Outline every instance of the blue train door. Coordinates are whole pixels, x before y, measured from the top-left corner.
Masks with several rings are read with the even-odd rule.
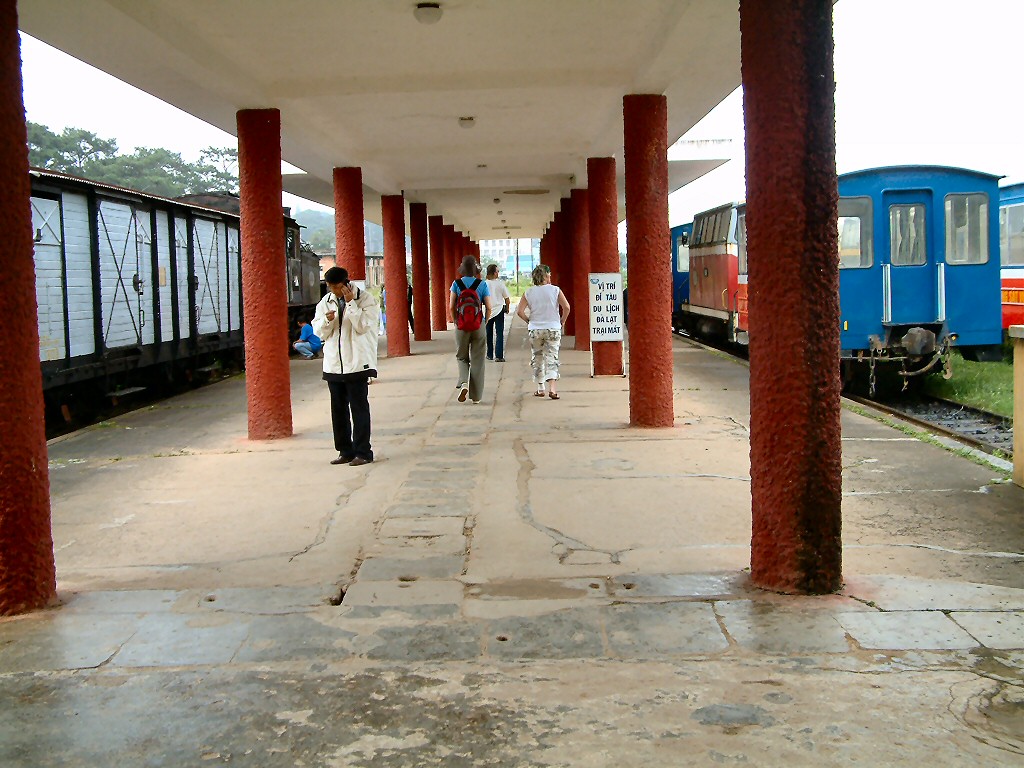
[[[934,323],[938,315],[937,301],[936,266],[928,254],[935,251],[937,244],[930,241],[935,236],[931,226],[933,211],[930,191],[923,190],[883,193],[883,201],[889,217],[889,247],[880,255],[883,274],[883,323],[891,325]]]

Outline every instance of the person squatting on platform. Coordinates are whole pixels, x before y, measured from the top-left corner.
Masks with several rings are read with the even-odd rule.
[[[339,454],[331,463],[360,466],[374,461],[370,442],[371,424],[368,396],[369,379],[376,376],[379,317],[379,307],[373,294],[351,284],[345,268],[331,267],[324,275],[329,290],[317,305],[313,325],[314,331],[323,341],[323,379],[328,383],[331,399],[331,410],[335,447]]]
[[[301,329],[299,339],[293,343],[293,348],[305,359],[313,359],[322,347],[321,339],[315,334],[312,327],[305,316],[298,317],[297,322]]]
[[[536,386],[535,397],[549,396],[552,400],[559,400],[556,383],[559,378],[559,352],[561,338],[565,323],[570,311],[570,305],[561,290],[551,283],[550,271],[544,265],[538,265],[532,272],[533,287],[528,289],[518,303],[517,315],[527,323],[531,347],[531,365]],[[548,389],[546,394],[545,383]]]
[[[479,403],[482,397],[484,382],[485,335],[484,318],[491,313],[491,304],[487,283],[479,277],[480,273],[479,267],[472,254],[464,257],[458,272],[459,276],[450,287],[449,310],[455,321],[456,356],[459,368],[459,377],[457,387],[460,391],[458,402],[465,402],[468,394],[474,404]]]
[[[488,293],[491,298],[492,308],[486,324],[487,359],[499,362],[506,362],[503,356],[504,344],[504,320],[509,311],[510,301],[510,295],[504,281],[500,280],[497,264],[490,264],[487,269],[487,279]]]

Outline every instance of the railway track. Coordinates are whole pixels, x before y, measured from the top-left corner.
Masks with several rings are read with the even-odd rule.
[[[1013,431],[1012,420],[989,412],[943,399],[923,396],[900,402],[889,402],[874,400],[855,395],[843,395],[849,400],[897,417],[912,424],[953,439],[989,454],[1013,457]]]
[[[951,401],[923,396],[896,402],[876,400],[853,394],[843,394],[844,399],[892,416],[931,432],[950,438],[988,454],[1013,458],[1013,429],[1012,420],[992,413]],[[680,337],[693,344],[742,359],[725,345],[712,345],[681,333],[675,333]]]

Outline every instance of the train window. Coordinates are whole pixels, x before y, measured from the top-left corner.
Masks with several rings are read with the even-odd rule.
[[[979,264],[988,262],[989,252],[989,202],[988,195],[981,193],[972,194],[949,194],[945,198],[946,263],[951,264]]]
[[[899,204],[890,206],[890,261],[893,266],[912,266],[925,264],[927,260],[925,208],[924,204]]]
[[[680,233],[676,240],[676,251],[677,255],[676,262],[676,272],[689,272],[689,256],[688,239],[686,233]]]
[[[691,242],[692,246],[697,246],[702,244],[701,230],[703,222],[702,218],[694,219],[694,224],[692,233]]]
[[[854,198],[840,198],[838,209],[838,233],[839,269],[871,267],[873,262],[872,201],[867,197],[858,197]]]
[[[737,232],[736,236],[737,242],[738,274],[743,275],[748,273],[746,246],[746,237],[745,214],[744,212],[737,217]]]
[[[730,228],[732,221],[732,210],[722,211],[718,216],[715,238],[716,242],[728,242],[730,233]]]
[[[1004,207],[1000,209],[1001,265],[1024,265],[1024,204],[1017,204]]]

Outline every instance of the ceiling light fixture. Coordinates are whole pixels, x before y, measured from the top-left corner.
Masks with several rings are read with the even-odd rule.
[[[468,129],[474,127],[475,123],[475,118],[472,116],[462,116],[457,119],[460,127]]]
[[[493,201],[494,204],[499,204],[500,202],[500,198],[494,198]]]
[[[438,2],[418,2],[414,9],[414,16],[419,23],[429,25],[436,23],[440,20],[443,12]]]

